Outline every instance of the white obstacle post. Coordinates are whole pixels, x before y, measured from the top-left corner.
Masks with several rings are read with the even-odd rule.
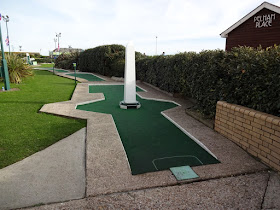
[[[129,42],[126,47],[125,56],[125,71],[124,90],[124,100],[120,102],[120,108],[124,109],[137,108],[137,109],[141,107],[140,103],[136,100],[136,79],[135,60],[135,52],[133,42]]]

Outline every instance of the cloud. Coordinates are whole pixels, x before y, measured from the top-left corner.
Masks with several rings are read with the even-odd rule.
[[[237,0],[233,1],[215,0],[210,1],[200,0],[101,0],[79,0],[78,2],[73,0],[28,0],[21,3],[17,1],[11,0],[11,4],[14,3],[13,7],[4,6],[8,11],[11,17],[10,26],[12,42],[17,45],[21,44],[25,50],[38,51],[42,48],[52,50],[54,47],[55,32],[61,32],[60,47],[69,47],[90,48],[104,44],[121,44],[125,45],[130,40],[134,40],[136,50],[140,51],[142,50],[149,54],[155,54],[155,37],[158,36],[158,47],[166,51],[167,54],[179,51],[208,49],[219,48],[224,48],[225,39],[220,38],[219,34],[261,4],[263,0]],[[280,5],[280,0],[270,1],[276,5]],[[8,8],[13,8],[13,10],[8,10]]]

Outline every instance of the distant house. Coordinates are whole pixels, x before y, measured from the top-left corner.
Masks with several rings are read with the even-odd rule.
[[[259,6],[240,20],[234,24],[226,30],[220,34],[222,38],[226,38],[226,46],[225,48],[228,52],[231,48],[241,46],[248,46],[256,48],[260,45],[264,48],[275,45],[280,45],[280,7],[275,5],[265,2]]]
[[[60,48],[59,51],[61,54],[64,53],[80,52],[84,51],[83,50],[79,48],[74,48],[71,47],[67,48]],[[53,50],[53,52],[58,52],[58,49],[54,49],[56,50]]]
[[[40,56],[40,53],[38,52],[27,52],[20,51],[18,52],[11,52],[14,54],[21,55],[25,57],[26,55],[26,53],[27,53],[31,56]]]
[[[58,48],[55,49],[49,53],[51,57],[54,56],[58,56],[59,54],[70,53],[78,52],[82,52],[85,50],[78,48],[74,48],[71,47],[67,48],[60,48],[58,52]]]

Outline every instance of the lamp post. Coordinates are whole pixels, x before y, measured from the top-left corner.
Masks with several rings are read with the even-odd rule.
[[[3,16],[3,19],[6,23],[7,37],[7,44],[9,47],[9,55],[10,53],[10,41],[9,37],[8,30],[7,22],[9,22],[9,17],[7,14],[5,18],[5,16]]]
[[[10,85],[9,76],[7,62],[4,55],[4,51],[2,38],[1,25],[0,23],[0,40],[1,44],[2,58],[2,65],[1,70],[2,76],[4,79],[5,90],[10,90]],[[0,16],[1,18],[1,13]]]
[[[56,33],[56,37],[58,38],[58,52],[60,52],[59,39],[60,36],[61,38],[61,33]]]
[[[74,70],[75,78],[75,84],[77,84],[76,77],[76,63],[73,63]]]
[[[156,56],[157,54],[157,39],[158,37],[156,35]]]
[[[55,50],[56,48],[56,44],[57,40],[58,39],[54,38],[55,46]]]

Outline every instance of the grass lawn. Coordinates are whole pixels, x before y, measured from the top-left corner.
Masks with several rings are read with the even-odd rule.
[[[11,84],[11,88],[19,88],[19,91],[0,92],[0,169],[18,161],[30,155],[47,147],[65,137],[86,126],[86,120],[81,120],[69,119],[42,113],[38,113],[39,109],[45,104],[61,101],[66,101],[70,99],[75,87],[74,81],[72,80],[56,76],[50,72],[44,71],[34,71],[35,75],[24,80],[24,82],[18,85]],[[5,86],[0,81],[0,87]]]

